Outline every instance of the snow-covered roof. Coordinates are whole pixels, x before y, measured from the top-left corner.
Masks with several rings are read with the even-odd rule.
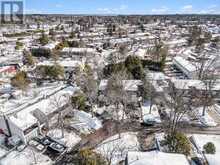
[[[157,151],[145,152],[135,152],[131,151],[133,152],[128,152],[128,164],[131,165],[171,165],[169,164],[178,165],[189,165],[189,163],[187,160],[185,155],[172,153],[166,153]]]
[[[39,99],[39,100],[32,104],[26,104],[23,108],[19,106],[17,110],[16,108],[12,111],[8,111],[11,113],[7,115],[9,116],[10,121],[23,130],[24,130],[31,126],[37,122],[37,119],[31,114],[37,109],[38,109],[46,115],[50,114],[57,110],[58,107],[62,107],[64,105],[68,102],[68,96],[72,94],[74,92],[74,88],[72,87],[64,87],[64,89],[61,88],[56,90],[55,93],[52,93],[51,96]]]
[[[142,83],[142,81],[140,80],[123,80],[123,84],[125,92],[126,91],[137,91],[138,89],[138,85],[139,87]],[[102,91],[106,89],[108,84],[108,80],[101,80],[99,87],[99,91],[100,90]]]
[[[206,88],[206,87],[203,81],[199,80],[191,79],[192,80],[182,79],[178,79],[172,78],[171,81],[174,85],[176,87],[174,88],[187,90],[193,87],[199,90],[205,90]],[[212,90],[216,90],[216,91],[220,90],[220,82],[218,79],[214,84]]]
[[[56,43],[49,43],[43,46],[42,47],[42,48],[49,49],[50,49],[50,50],[55,48],[58,43],[59,42],[54,42]]]
[[[90,53],[94,53],[97,51],[95,49],[91,48],[75,48],[71,47],[73,48],[68,47],[64,47],[66,48],[62,48],[64,49],[60,52],[64,52],[79,53],[84,53],[85,52]]]
[[[189,72],[193,72],[197,70],[196,69],[195,65],[194,65],[189,61],[180,56],[176,56],[175,58],[174,56],[174,62],[178,63],[178,64]]]
[[[56,63],[64,67],[78,67],[82,64],[81,63],[80,61],[70,60],[66,61],[68,60],[62,60],[60,61],[56,61]],[[44,61],[37,64],[39,66],[51,66],[55,64],[55,62],[53,61]]]

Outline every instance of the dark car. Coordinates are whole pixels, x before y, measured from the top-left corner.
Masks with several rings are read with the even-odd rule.
[[[52,142],[49,146],[49,148],[59,153],[62,153],[65,149],[66,148],[62,145],[58,143],[54,142]]]
[[[46,137],[41,139],[41,143],[44,145],[49,145],[53,142],[51,141],[47,138]]]

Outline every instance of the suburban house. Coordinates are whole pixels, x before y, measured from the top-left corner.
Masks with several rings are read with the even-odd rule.
[[[38,136],[41,132],[42,127],[44,126],[48,127],[48,123],[51,118],[56,114],[60,112],[68,106],[69,101],[69,97],[73,94],[74,90],[74,88],[70,86],[59,86],[61,87],[57,88],[52,92],[48,92],[48,94],[34,99],[15,108],[11,109],[9,108],[11,107],[1,107],[0,122],[0,131],[10,137],[18,137],[22,142],[26,144],[28,141],[34,137]]]
[[[62,51],[61,49],[61,53],[63,56],[70,57],[71,57],[71,59],[78,61],[82,61],[86,58],[88,57],[92,57],[96,54],[96,50],[92,48],[69,48],[65,47],[65,49],[64,47]]]
[[[170,79],[169,83],[174,86],[176,90],[181,91],[185,91],[185,94],[188,94],[190,92],[194,92],[198,93],[199,92],[204,93],[206,91],[212,91],[213,96],[218,97],[219,97],[220,91],[220,81],[218,80],[217,80],[213,82],[213,85],[210,89],[208,85],[204,85],[206,84],[202,81],[200,80],[191,80],[175,79]]]
[[[175,58],[174,56],[173,63],[179,70],[180,70],[189,78],[196,78],[197,75],[196,70],[197,70],[195,65],[194,65],[189,61],[183,58],[184,57],[177,56]]]
[[[141,101],[141,95],[140,88],[143,84],[141,80],[123,80],[123,87],[127,94],[127,96],[129,96],[127,101],[129,102],[127,103],[139,103],[137,102]],[[99,100],[101,105],[106,102],[106,101],[105,97],[106,99],[107,90],[108,80],[101,80],[100,84],[99,85]]]
[[[4,66],[0,67],[0,78],[6,78],[13,77],[14,74],[15,76],[16,71],[16,67],[14,66],[9,66],[11,65],[7,66]]]

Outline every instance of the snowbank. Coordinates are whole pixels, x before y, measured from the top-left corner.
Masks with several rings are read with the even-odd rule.
[[[102,126],[102,124],[100,120],[95,117],[92,117],[92,115],[83,111],[81,111],[75,110],[74,113],[74,119],[75,121],[71,123],[72,128],[73,127],[82,133],[87,134],[88,134],[94,131],[95,130],[97,130],[101,128]]]
[[[128,152],[128,164],[137,165],[172,165],[170,164],[177,165],[189,165],[188,160],[187,162],[186,156],[185,156],[181,154],[169,153],[165,153],[157,151],[153,151],[149,152]]]
[[[52,160],[48,157],[40,153],[35,152],[28,148],[21,152],[15,151],[14,151],[9,154],[4,158],[1,161],[1,165],[32,165],[35,161],[36,160],[36,164],[39,165],[50,165],[52,164]]]
[[[210,107],[208,107],[206,111],[205,116],[202,116],[203,111],[203,107],[199,107],[194,109],[194,113],[198,118],[200,122],[204,125],[209,127],[213,127],[217,126],[217,124],[213,119],[207,112],[208,109],[211,110],[213,109]]]
[[[64,137],[62,137],[62,130],[60,129],[52,129],[54,130],[50,130],[48,133],[49,136],[55,138],[53,139],[58,139],[56,140],[60,141],[68,147],[68,149],[70,149],[76,145],[81,139],[80,137],[73,132],[68,132],[64,130]]]
[[[220,163],[220,158],[219,160],[220,154],[220,136],[216,135],[206,135],[194,134],[193,137],[194,142],[196,145],[199,151],[202,152],[203,150],[203,146],[209,142],[211,142],[215,145],[216,149],[216,153],[212,155],[213,154],[205,154],[205,156],[209,164],[210,165],[219,165]]]
[[[160,115],[159,115],[157,106],[153,104],[151,108],[151,114],[150,111],[150,102],[145,102],[143,106],[140,108],[142,108],[143,120],[144,121],[145,121],[149,119],[152,121],[153,120],[157,123],[161,123]]]
[[[123,133],[121,134],[121,138],[119,138],[119,135],[116,135],[109,138],[102,142],[95,150],[99,153],[106,158],[111,159],[112,159],[112,165],[116,165],[119,161],[124,160],[128,151],[138,151],[139,145],[139,143],[137,137],[137,133],[131,132],[126,132],[128,133]]]

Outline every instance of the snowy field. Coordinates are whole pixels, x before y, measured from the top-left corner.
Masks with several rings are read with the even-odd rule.
[[[193,137],[194,140],[196,145],[200,151],[203,151],[203,147],[206,143],[210,142],[214,143],[214,144],[216,148],[216,153],[213,155],[209,154],[205,154],[206,157],[210,165],[220,165],[220,136],[218,135],[204,135],[194,134]]]
[[[145,102],[141,108],[142,108],[143,120],[146,121],[150,119],[151,120],[153,120],[157,123],[161,123],[161,121],[157,106],[156,105],[152,105],[151,110],[150,112],[150,102]]]
[[[137,137],[137,133],[131,132],[126,132],[128,133],[123,133],[121,134],[121,138],[119,138],[119,135],[116,135],[109,138],[102,142],[95,150],[113,163],[110,164],[115,165],[119,162],[125,159],[126,155],[128,151],[138,151],[139,147],[139,143]]]
[[[75,110],[74,113],[74,117],[70,122],[71,127],[75,128],[75,129],[84,134],[89,134],[95,131],[96,130],[100,129],[102,126],[102,125],[101,121],[94,116],[93,116],[90,114],[83,111],[81,111]]]
[[[48,133],[49,136],[54,138],[55,139],[56,139],[61,142],[67,146],[69,150],[77,144],[81,139],[80,137],[73,132],[68,132],[64,130],[64,137],[62,137],[62,130],[60,129],[52,129],[54,130],[50,130]]]
[[[41,165],[52,165],[53,162],[52,161],[50,158],[40,153],[34,151],[27,147],[26,149],[21,152],[15,151],[13,151],[4,158],[2,159],[0,164],[3,165],[34,165],[32,164]]]
[[[213,127],[217,126],[217,124],[212,117],[208,114],[207,110],[214,110],[213,107],[208,107],[206,111],[205,116],[202,116],[203,108],[204,107],[199,107],[194,109],[194,113],[197,117],[199,120],[204,126]]]

